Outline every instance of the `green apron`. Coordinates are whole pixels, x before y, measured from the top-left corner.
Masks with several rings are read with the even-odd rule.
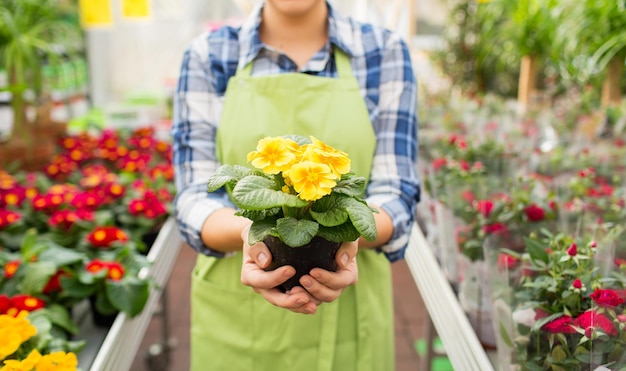
[[[270,304],[261,296],[240,283],[241,252],[221,259],[199,255],[192,276],[191,339],[191,369],[197,371],[314,371],[392,371],[394,367],[394,330],[390,265],[384,254],[371,250],[360,250],[358,254],[359,280],[357,284],[346,289],[337,301],[320,305],[315,315],[297,314]],[[228,84],[222,116],[217,135],[217,154],[222,163],[247,165],[246,154],[255,149],[259,138],[289,134],[312,135],[330,145],[349,154],[354,172],[367,177],[370,173],[375,145],[375,136],[364,101],[352,72],[348,56],[335,48],[338,77],[332,78],[293,73],[259,77],[251,77],[251,63],[238,71]]]

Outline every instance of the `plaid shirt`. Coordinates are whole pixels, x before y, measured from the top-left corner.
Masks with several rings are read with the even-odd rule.
[[[329,41],[299,72],[328,77],[337,77],[332,48],[337,46],[350,56],[353,74],[357,80],[377,138],[377,143],[370,180],[365,194],[368,203],[382,207],[392,217],[394,229],[392,239],[380,248],[391,262],[403,258],[420,193],[420,187],[416,169],[417,153],[417,87],[407,46],[397,33],[341,16],[329,3]],[[225,206],[234,207],[225,192],[207,193],[206,186],[207,177],[220,165],[216,157],[216,133],[220,120],[228,80],[238,69],[253,61],[252,76],[261,76],[297,71],[297,65],[281,52],[263,43],[259,36],[261,3],[250,17],[239,27],[225,26],[196,38],[184,53],[174,104],[174,117],[172,129],[176,182],[178,193],[175,202],[175,215],[183,238],[198,252],[219,257],[224,255],[205,246],[200,237],[200,230],[207,217],[216,210]]]

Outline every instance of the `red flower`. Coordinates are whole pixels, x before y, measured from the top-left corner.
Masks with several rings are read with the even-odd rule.
[[[27,197],[26,194],[26,188],[17,185],[5,191],[0,189],[0,206],[10,205],[19,207]]]
[[[12,308],[12,304],[10,299],[9,299],[7,295],[2,294],[1,296],[0,294],[0,315],[5,314],[7,313],[10,308]]]
[[[509,229],[502,223],[497,223],[489,224],[482,227],[484,233],[488,234],[503,233],[507,231]]]
[[[605,289],[596,289],[590,296],[597,305],[604,307],[616,307],[625,302],[625,300],[619,296],[619,295],[615,290]]]
[[[65,275],[69,275],[66,272],[62,270],[58,270],[48,281],[44,288],[43,289],[43,293],[47,295],[52,293],[61,291],[62,288],[60,282],[60,278]]]
[[[88,272],[93,273],[97,273],[106,268],[106,263],[100,260],[96,259],[95,259],[90,262],[86,264],[85,268]]]
[[[438,158],[433,160],[431,164],[433,168],[434,171],[438,171],[441,168],[447,165],[447,159],[443,157],[442,158]]]
[[[469,190],[465,190],[461,192],[461,196],[466,202],[470,204],[474,202],[476,199],[475,195],[470,191]]]
[[[106,194],[111,197],[115,199],[116,199],[123,196],[125,192],[125,187],[117,183],[110,183],[106,185],[105,190]]]
[[[626,259],[616,258],[614,260],[615,265],[620,268],[623,266],[626,267]]]
[[[20,214],[16,212],[5,210],[0,210],[0,228],[3,228],[12,224],[16,222],[21,219],[21,214]]]
[[[119,262],[103,261],[95,259],[86,265],[86,270],[94,274],[98,273],[103,270],[106,270],[107,278],[114,281],[118,281],[122,279],[124,275],[125,271],[123,266]]]
[[[87,240],[94,246],[103,248],[110,247],[111,244],[117,241],[124,242],[128,241],[128,236],[125,232],[120,229],[116,227],[98,227],[87,236]]]
[[[128,209],[131,215],[136,216],[144,212],[147,207],[146,202],[143,200],[131,200],[129,204]]]
[[[567,249],[566,251],[569,256],[573,257],[577,255],[577,245],[574,243],[572,243]]]
[[[557,318],[543,325],[542,330],[550,333],[554,333],[573,334],[577,332],[572,326],[573,322],[571,317],[566,315]]]
[[[109,262],[107,266],[108,270],[107,274],[107,278],[114,281],[118,281],[122,279],[124,275],[125,271],[122,265],[116,262]]]
[[[580,279],[575,279],[572,284],[572,286],[576,289],[581,289],[582,287],[582,283]]]
[[[4,269],[4,277],[8,279],[12,278],[15,274],[19,267],[21,263],[22,262],[18,260],[14,260],[6,263]]]
[[[165,163],[160,163],[162,164],[158,164],[151,169],[149,173],[150,177],[153,179],[160,177],[168,181],[173,180],[174,176],[174,173],[172,165]]]
[[[14,307],[19,310],[33,311],[38,309],[45,308],[45,302],[38,298],[29,295],[21,294],[20,295],[16,295],[11,298],[11,302]]]
[[[581,328],[585,330],[585,336],[590,338],[593,333],[594,329],[599,329],[611,336],[617,336],[617,331],[612,321],[603,314],[599,314],[594,310],[590,310],[583,313],[574,320],[574,325]]]
[[[498,257],[498,261],[497,263],[499,268],[502,269],[509,269],[513,268],[519,264],[519,259],[508,254],[502,253],[500,253]]]
[[[530,204],[532,205],[525,207],[524,211],[529,221],[533,222],[537,222],[542,220],[545,219],[545,210],[535,204]]]
[[[61,210],[53,213],[49,218],[48,223],[50,226],[59,228],[67,231],[73,226],[76,221],[82,220],[89,221],[93,221],[94,217],[92,212],[88,210],[79,210],[75,211],[67,210]]]
[[[493,201],[489,200],[479,200],[476,205],[476,208],[485,218],[489,217],[490,214],[494,206]]]

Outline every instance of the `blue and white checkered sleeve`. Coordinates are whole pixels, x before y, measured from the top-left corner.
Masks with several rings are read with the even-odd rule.
[[[219,208],[232,205],[224,192],[208,193],[206,187],[207,178],[220,166],[216,156],[216,131],[223,100],[216,91],[216,78],[210,68],[208,35],[195,39],[183,56],[178,84],[174,99],[174,114],[171,133],[173,140],[173,160],[176,184],[178,193],[174,202],[175,216],[182,236],[187,243],[198,252],[214,256],[224,256],[224,254],[211,250],[202,242],[200,233],[204,222],[209,215]]]
[[[378,113],[373,123],[377,138],[377,144],[371,176],[371,180],[367,190],[367,202],[379,206],[392,217],[394,232],[390,241],[381,248],[391,262],[403,258],[408,243],[410,230],[415,217],[416,205],[419,199],[420,187],[417,171],[417,87],[408,47],[398,34],[392,34],[385,46],[380,64],[379,81],[379,92]]]

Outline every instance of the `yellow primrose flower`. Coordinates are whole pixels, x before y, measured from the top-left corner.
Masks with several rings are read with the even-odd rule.
[[[29,315],[27,311],[22,311],[15,317],[8,315],[0,315],[0,339],[4,339],[0,344],[0,361],[15,352],[20,346],[24,342],[29,339],[37,333],[37,329],[25,318]]]
[[[311,161],[304,161],[294,165],[290,170],[285,172],[284,175],[289,178],[293,185],[294,189],[299,195],[300,198],[307,201],[314,201],[323,197],[331,193],[332,189],[336,184],[335,177],[329,166]]]
[[[333,173],[337,178],[341,178],[341,175],[346,174],[350,171],[351,163],[347,153],[337,150],[331,146],[324,143],[311,135],[312,144],[306,146],[306,151],[304,155],[305,159],[319,163],[328,165]]]
[[[267,137],[260,140],[257,145],[257,150],[250,152],[247,156],[247,160],[255,167],[268,174],[276,174],[289,168],[292,163],[296,161],[296,156],[293,151],[298,148],[297,143],[292,140],[280,137]]]
[[[39,361],[40,361],[42,357],[38,350],[34,349],[26,358],[20,361],[18,360],[5,360],[4,362],[5,366],[0,369],[0,371],[30,371],[34,369]]]
[[[36,371],[76,371],[78,363],[77,358],[75,354],[71,352],[66,353],[64,352],[54,352],[43,356],[36,366]]]

